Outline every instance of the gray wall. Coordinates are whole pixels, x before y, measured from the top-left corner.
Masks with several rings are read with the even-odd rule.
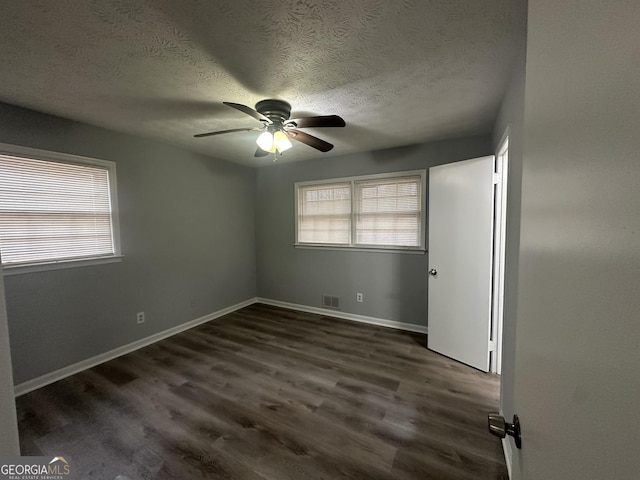
[[[294,163],[271,165],[257,169],[256,212],[258,291],[260,297],[314,307],[321,307],[321,296],[325,294],[339,297],[343,312],[420,325],[427,325],[427,255],[303,249],[293,247],[295,237],[294,208],[294,182],[428,168],[437,165],[492,154],[490,136],[476,137],[442,141],[394,149]],[[356,292],[364,293],[364,303],[356,303]]]
[[[18,430],[17,426],[11,356],[9,344],[8,325],[5,305],[4,282],[2,275],[2,269],[0,265],[0,433],[0,456],[5,455],[19,455]]]
[[[637,131],[640,124],[640,3],[636,0],[608,2],[576,0],[529,0],[523,155],[522,202],[517,315],[515,404],[523,429],[523,448],[514,455],[514,479],[635,479],[639,477],[640,383],[640,138]]]
[[[506,240],[505,252],[506,256],[505,272],[504,312],[502,348],[501,393],[501,408],[506,418],[512,418],[514,411],[513,387],[514,389],[517,296],[518,265],[519,251],[522,170],[522,157],[524,101],[525,53],[524,47],[516,59],[510,82],[505,92],[499,114],[494,127],[493,138],[494,151],[497,149],[505,131],[509,127],[509,165],[508,170]]]
[[[174,147],[6,105],[0,104],[0,142],[116,161],[123,261],[119,263],[10,276],[4,277],[15,382],[20,383],[251,298],[256,295],[254,205],[255,173],[252,169],[188,152]],[[137,326],[135,316],[138,311],[146,311],[146,323]]]

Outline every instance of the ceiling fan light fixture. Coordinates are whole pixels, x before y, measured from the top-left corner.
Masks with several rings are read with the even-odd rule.
[[[256,142],[259,147],[263,150],[270,153],[280,152],[281,153],[291,148],[292,144],[286,134],[281,130],[276,130],[275,132],[267,131],[258,136]]]
[[[254,109],[242,104],[230,102],[223,102],[224,104],[252,117],[262,122],[261,127],[243,128],[236,128],[219,131],[206,132],[194,135],[195,138],[214,136],[222,134],[245,131],[256,131],[263,130],[263,133],[255,140],[258,146],[253,157],[263,157],[270,153],[276,154],[284,152],[292,147],[291,138],[305,144],[321,152],[327,152],[334,148],[332,144],[298,129],[301,128],[334,127],[346,127],[345,121],[337,115],[323,115],[290,119],[291,105],[283,100],[271,99],[266,99],[258,102]]]
[[[277,130],[274,134],[273,142],[277,150],[281,153],[291,148],[292,144],[289,139],[287,135],[281,130]]]
[[[274,137],[272,133],[268,131],[266,131],[259,135],[256,141],[257,145],[263,150],[270,153],[274,153],[276,148],[274,141]]]

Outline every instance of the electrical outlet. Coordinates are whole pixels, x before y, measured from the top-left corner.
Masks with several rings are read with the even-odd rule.
[[[138,312],[136,318],[137,316],[137,324],[141,324],[145,322],[145,313],[143,312]]]
[[[357,292],[356,297],[357,302],[362,303],[363,301],[363,293],[358,293]]]

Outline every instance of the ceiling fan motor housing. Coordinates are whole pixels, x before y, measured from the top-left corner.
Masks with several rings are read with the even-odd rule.
[[[290,146],[287,136],[322,152],[327,152],[333,148],[332,144],[298,129],[301,128],[334,127],[342,127],[346,125],[343,119],[337,115],[329,115],[313,116],[290,119],[291,105],[286,101],[275,99],[265,99],[258,102],[254,109],[242,104],[231,102],[222,102],[226,105],[254,118],[262,123],[261,127],[237,128],[219,131],[208,132],[194,135],[194,137],[205,137],[229,133],[245,131],[264,131],[257,139],[263,138],[264,146],[257,142],[259,147],[254,156],[264,156],[265,151],[270,151],[277,137],[279,142],[278,150],[283,151]]]
[[[274,124],[283,124],[290,117],[291,109],[291,105],[285,101],[273,99],[266,99],[258,102],[255,106],[255,110],[271,120]]]

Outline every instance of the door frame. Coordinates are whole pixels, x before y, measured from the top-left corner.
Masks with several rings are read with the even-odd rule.
[[[504,313],[504,288],[506,244],[507,196],[508,166],[509,142],[509,127],[507,127],[499,143],[495,156],[495,168],[494,225],[494,241],[492,287],[491,338],[493,346],[490,357],[490,372],[500,375],[502,368],[502,348]]]

